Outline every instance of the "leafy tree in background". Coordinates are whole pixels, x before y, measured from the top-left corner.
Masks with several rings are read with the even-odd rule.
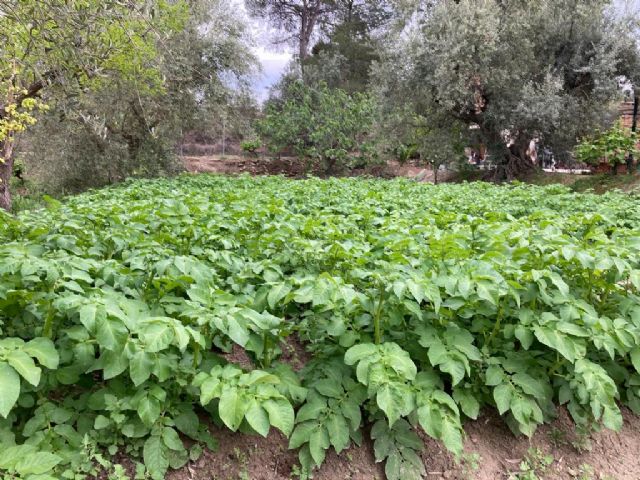
[[[0,194],[0,208],[11,209],[9,183],[13,166],[16,135],[35,122],[34,112],[42,105],[40,100],[53,90],[66,97],[77,95],[86,89],[108,84],[111,77],[115,75],[135,81],[141,90],[149,91],[161,86],[161,78],[152,61],[157,57],[156,40],[168,31],[181,29],[185,10],[182,2],[147,1],[143,2],[91,0],[80,2],[70,2],[62,0],[8,0],[0,4],[0,41],[3,47],[0,53]]]
[[[497,166],[495,179],[513,178],[533,167],[526,151],[532,138],[538,137],[558,151],[572,150],[578,136],[612,120],[619,97],[618,79],[621,74],[635,80],[638,75],[638,49],[628,21],[614,18],[609,12],[610,2],[599,0],[582,1],[572,0],[522,2],[517,0],[443,0],[428,8],[421,8],[385,54],[385,59],[377,70],[378,90],[386,114],[390,115],[404,105],[411,115],[421,115],[434,127],[460,122],[465,125],[470,144],[475,143],[474,135],[487,146]]]
[[[272,23],[272,25],[282,32],[284,36],[279,40],[284,43],[291,43],[297,48],[298,58],[302,65],[309,56],[312,39],[320,23],[325,15],[333,9],[333,1],[329,0],[246,0],[245,3],[250,14],[256,17],[264,19]]]
[[[385,1],[373,2],[369,0],[339,0],[334,2],[334,9],[323,21],[321,28],[323,38],[312,48],[312,54],[305,62],[304,76],[306,81],[311,83],[324,81],[332,88],[339,88],[349,92],[364,92],[369,86],[370,69],[373,62],[379,60],[380,36],[396,13],[390,3]]]
[[[320,162],[323,173],[332,174],[342,170],[356,167],[372,161],[373,150],[369,140],[375,109],[373,99],[368,95],[359,93],[350,95],[340,89],[331,89],[322,84],[314,87],[309,86],[298,80],[290,83],[286,88],[286,93],[282,101],[268,105],[265,116],[258,124],[258,130],[270,151],[277,153],[289,148],[301,159]]]
[[[149,64],[163,80],[158,88],[149,89],[140,84],[140,78],[111,74],[109,83],[73,96],[58,96],[51,110],[25,140],[17,152],[24,158],[29,177],[35,179],[48,192],[75,192],[121,180],[129,176],[149,176],[173,172],[180,168],[174,148],[186,132],[218,133],[216,123],[223,111],[232,110],[239,114],[231,116],[227,131],[248,130],[248,125],[235,125],[247,115],[251,105],[242,87],[236,93],[230,85],[242,85],[244,78],[253,68],[254,58],[250,52],[244,24],[235,17],[226,0],[198,0],[190,2],[181,28],[155,39],[157,55]]]

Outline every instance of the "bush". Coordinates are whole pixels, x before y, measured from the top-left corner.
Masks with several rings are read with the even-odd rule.
[[[329,89],[324,83],[312,88],[299,81],[295,81],[286,87],[283,99],[268,105],[265,117],[256,127],[270,150],[276,154],[289,148],[302,160],[319,162],[322,172],[330,174],[368,164],[375,160],[375,152],[371,141],[370,130],[372,126],[375,106],[371,96],[359,93],[350,95],[340,89]]]
[[[252,155],[257,155],[257,150],[262,146],[262,142],[258,139],[253,139],[255,140],[250,140],[242,141],[241,143],[241,147],[242,151],[248,153]]]
[[[640,152],[637,146],[640,140],[640,136],[628,129],[624,129],[620,123],[616,123],[611,129],[603,133],[599,133],[590,138],[585,138],[575,149],[577,159],[589,165],[597,165],[604,162],[610,165],[615,173],[617,166],[626,163],[627,159],[630,154],[637,156]]]

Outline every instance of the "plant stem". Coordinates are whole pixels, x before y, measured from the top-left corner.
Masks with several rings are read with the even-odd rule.
[[[380,344],[382,339],[382,335],[380,321],[384,296],[384,288],[381,282],[380,287],[380,294],[377,309],[375,313],[374,320],[374,337],[376,345]]]
[[[501,304],[498,308],[497,314],[497,318],[490,336],[487,342],[487,345],[490,345],[496,336],[500,328],[502,319],[503,310],[501,306]]]

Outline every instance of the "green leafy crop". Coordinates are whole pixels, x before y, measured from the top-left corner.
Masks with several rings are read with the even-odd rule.
[[[183,176],[172,180],[136,181],[74,197],[13,218],[0,212],[0,474],[7,478],[80,478],[123,469],[111,463],[118,453],[139,460],[138,472],[158,480],[216,445],[206,425],[209,421],[232,430],[266,436],[275,429],[287,436],[290,448],[299,450],[299,474],[310,478],[331,449],[341,453],[369,433],[389,479],[420,478],[424,471],[419,430],[438,440],[459,458],[463,456],[464,420],[477,418],[482,408],[496,408],[514,433],[531,436],[538,426],[553,418],[558,405],[566,405],[579,430],[622,427],[621,404],[640,414],[640,206],[636,197],[613,193],[600,196],[575,194],[563,187],[472,184],[433,186],[414,182],[347,179],[289,181],[278,177]],[[294,349],[305,358],[290,362],[285,354]]]

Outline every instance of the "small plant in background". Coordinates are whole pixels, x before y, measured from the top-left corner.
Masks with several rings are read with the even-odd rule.
[[[258,152],[262,145],[261,140],[257,139],[250,140],[246,140],[241,142],[241,147],[242,151],[249,154],[253,156],[257,156]]]
[[[399,163],[403,165],[407,163],[410,159],[419,158],[418,147],[416,144],[402,144],[397,146],[395,150],[395,155]]]
[[[578,160],[589,165],[597,165],[601,163],[605,163],[609,165],[613,174],[617,173],[618,166],[626,163],[630,154],[637,158],[640,153],[638,145],[640,140],[640,136],[629,129],[624,129],[619,121],[610,130],[582,140],[575,150],[576,156]]]

